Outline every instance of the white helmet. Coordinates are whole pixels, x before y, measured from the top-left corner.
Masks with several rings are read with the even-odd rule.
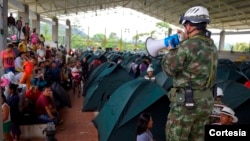
[[[200,6],[195,6],[193,7],[192,7],[186,11],[187,12],[183,15],[181,15],[179,23],[182,24],[183,24],[187,21],[190,21],[192,23],[203,23],[201,22],[209,23],[210,21],[209,14],[207,8]]]

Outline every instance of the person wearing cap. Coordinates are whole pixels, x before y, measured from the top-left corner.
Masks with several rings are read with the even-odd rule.
[[[210,37],[211,33],[206,29],[210,21],[209,13],[206,7],[199,6],[194,6],[187,10],[185,14],[180,17],[180,24],[184,26],[184,31],[179,30],[178,32],[184,38],[175,48],[170,45],[167,47],[168,53],[162,58],[162,70],[169,76],[173,76],[173,88],[169,91],[168,96],[171,103],[166,126],[166,137],[168,141],[204,141],[205,125],[209,123],[209,116],[213,108],[214,100],[212,88],[215,83],[218,57],[217,48]]]
[[[220,115],[220,120],[219,125],[231,125],[238,122],[238,119],[235,115],[235,113],[230,107],[224,106],[225,107],[221,110]]]
[[[147,73],[144,77],[144,79],[149,80],[153,82],[156,82],[156,77],[154,76],[154,72],[152,71],[154,71],[152,67],[148,67],[147,69]]]

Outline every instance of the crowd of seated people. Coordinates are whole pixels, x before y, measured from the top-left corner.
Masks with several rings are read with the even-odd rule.
[[[8,44],[5,50],[1,51],[0,56],[3,63],[1,67],[4,71],[4,74],[2,75],[0,80],[1,92],[4,98],[6,98],[6,102],[2,102],[2,109],[4,108],[7,114],[8,115],[8,106],[9,108],[9,116],[6,116],[6,123],[4,120],[5,130],[5,140],[19,140],[21,133],[20,129],[20,125],[25,124],[42,123],[53,122],[56,124],[61,124],[62,122],[59,115],[60,111],[56,106],[54,97],[50,87],[53,83],[57,83],[61,85],[67,85],[70,90],[71,76],[71,70],[75,67],[73,62],[69,61],[66,65],[64,57],[66,52],[61,49],[56,49],[56,51],[48,46],[45,51],[44,44],[40,43],[36,43],[36,49],[32,50],[28,48],[27,44],[25,42],[21,42],[18,44],[23,44],[24,49],[19,48],[17,43],[17,45],[13,43]],[[77,65],[81,65],[80,61]]]

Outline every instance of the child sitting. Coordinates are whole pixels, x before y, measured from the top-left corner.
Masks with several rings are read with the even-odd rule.
[[[32,79],[32,84],[36,86],[38,86],[39,90],[42,90],[43,88],[47,83],[44,78],[44,75],[41,68],[38,68],[35,72],[35,74],[33,78]]]

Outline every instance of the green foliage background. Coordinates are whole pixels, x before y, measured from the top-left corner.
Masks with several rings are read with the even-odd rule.
[[[145,50],[145,40],[141,40],[146,38],[147,37],[152,37],[154,38],[156,33],[161,34],[168,36],[169,27],[170,27],[168,23],[164,22],[162,22],[156,23],[156,30],[152,31],[148,33],[137,33],[133,36],[131,41],[126,41],[124,40],[115,33],[113,32],[108,35],[106,35],[102,33],[98,33],[96,34],[92,37],[89,36],[86,30],[82,29],[82,28],[78,22],[76,22],[72,27],[71,44],[71,48],[84,49],[88,47],[95,47],[110,48],[114,48],[112,49],[118,48],[121,50],[133,51],[136,50]],[[233,45],[229,45],[231,46],[231,51],[240,52],[250,52],[250,45],[247,43],[237,43]],[[52,26],[48,24],[41,24],[41,29],[40,33],[44,35],[46,41],[52,40]],[[65,43],[65,28],[63,28],[59,26],[59,38],[58,43],[64,45]]]

